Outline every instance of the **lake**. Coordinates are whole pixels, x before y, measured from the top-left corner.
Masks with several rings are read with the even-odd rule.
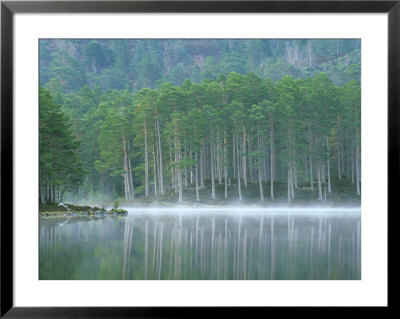
[[[217,209],[213,208],[201,209],[155,209],[128,209],[128,216],[84,217],[40,217],[39,226],[39,279],[44,280],[147,280],[316,280],[361,280],[361,234],[360,209],[273,209],[253,208]]]

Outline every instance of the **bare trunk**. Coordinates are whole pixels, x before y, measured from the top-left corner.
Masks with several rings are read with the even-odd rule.
[[[180,138],[178,137],[176,137],[176,143],[177,147],[176,148],[177,168],[177,179],[178,189],[179,199],[179,203],[182,203],[183,192],[182,177],[182,169],[180,165],[181,165],[181,155],[180,148],[181,150],[180,143]],[[177,126],[175,132],[177,136]]]
[[[200,186],[201,188],[205,188],[204,181],[204,140],[201,141],[200,158]]]
[[[358,138],[359,134],[357,128],[356,135],[356,181],[357,191],[357,195],[360,195],[360,179],[361,181],[360,172],[360,154]]]
[[[124,179],[125,193],[125,197],[126,201],[130,201],[131,200],[130,195],[131,194],[130,187],[128,169],[128,165],[127,146],[126,139],[124,135],[123,136],[123,144],[124,162],[124,175],[123,173]]]
[[[193,184],[193,168],[191,164],[190,169],[190,184]],[[189,152],[189,157],[191,161],[193,158],[192,152]]]
[[[210,149],[211,167],[211,178],[212,190],[212,194],[211,196],[213,200],[216,199],[215,192],[215,183],[214,166],[214,156],[213,143],[211,139],[210,145]],[[212,135],[210,131],[210,137],[212,140]]]
[[[351,166],[352,164],[351,170],[352,178],[352,182],[354,185],[354,174],[355,176],[354,171],[355,164],[354,161],[355,163],[354,159],[355,155],[354,154],[354,148],[352,144],[351,149]]]
[[[275,167],[274,158],[274,127],[272,119],[272,115],[270,115],[270,148],[271,148],[270,152],[271,160],[270,158],[271,163],[270,167],[271,171],[270,175],[271,185],[270,190],[271,188],[271,198],[273,201],[274,197],[274,177],[275,179],[274,172]]]
[[[249,166],[250,176],[250,180],[254,180],[253,175],[253,166],[251,154],[251,143],[250,134],[248,134],[248,150]]]
[[[309,181],[308,178],[309,180],[308,170],[307,155],[306,153],[303,154],[304,166],[304,173],[305,171],[304,176],[305,174],[304,179],[307,183]]]
[[[159,157],[158,155],[159,163],[159,169],[160,191],[160,192],[163,196],[165,193],[163,179],[163,173],[162,154],[161,140],[159,124],[158,118],[156,122],[158,141],[158,147]]]
[[[178,186],[179,202],[180,203],[182,203],[183,192],[182,187],[183,187],[182,182],[182,170],[179,166],[177,170]]]
[[[237,163],[237,176],[238,186],[239,200],[242,201],[241,187],[240,174],[240,169],[239,164],[240,166],[239,157],[239,150],[238,139],[237,128],[235,133],[236,137],[235,139],[236,141],[236,145]]]
[[[145,121],[144,124],[144,136],[145,158],[145,196],[147,197],[149,194],[149,167],[148,152],[147,133],[147,127]],[[156,188],[156,183],[155,186]],[[152,149],[154,150],[154,148]],[[152,152],[154,153],[154,151]]]
[[[340,117],[338,117],[338,133],[337,140],[338,138],[337,148],[337,152],[338,170],[338,174],[339,180],[342,180],[342,176],[341,159],[341,130],[340,121]]]
[[[262,164],[260,158],[260,156],[258,156],[258,175],[259,185],[260,197],[261,201],[264,201],[263,189],[262,184],[262,173],[261,168]],[[260,136],[258,136],[257,144],[258,150],[259,155],[260,153]]]
[[[198,174],[198,168],[197,155],[197,151],[195,154],[195,162],[196,160],[195,168],[195,172],[196,188],[196,200],[199,201],[200,201],[199,195],[199,191]]]
[[[261,167],[259,162],[258,174],[259,176],[259,185],[260,197],[261,201],[264,201],[263,188],[262,184],[262,180]]]
[[[243,174],[244,186],[247,187],[247,169],[246,152],[246,129],[244,125],[243,128],[243,132],[242,149],[242,166]]]
[[[264,182],[267,183],[269,179],[269,175],[270,171],[269,170],[269,166],[267,157],[267,151],[268,147],[264,141],[262,144],[265,155],[264,159],[263,157],[264,165],[264,175],[265,177]]]
[[[288,203],[291,203],[291,194],[290,179],[290,168],[288,168],[287,173],[287,193]]]
[[[134,186],[133,181],[133,177],[131,161],[130,156],[130,145],[129,140],[127,140],[128,152],[127,151],[128,159],[128,168],[129,182],[131,194],[130,192],[130,198],[133,199],[135,198]]]
[[[310,181],[311,191],[314,191],[313,178],[313,169],[312,152],[312,138],[311,125],[309,125],[309,154],[310,172]]]
[[[220,142],[219,130],[218,129],[217,142],[217,165],[218,179],[218,183],[221,184],[222,184],[222,168],[221,161],[222,163],[221,156],[221,150],[222,148]]]
[[[174,188],[175,188],[174,170],[173,163],[171,145],[170,139],[168,139],[169,141],[169,151],[170,163],[171,183],[171,187]]]
[[[293,199],[295,198],[294,189],[294,185],[293,178],[294,180],[293,174],[294,176],[293,172],[292,163],[290,166],[290,184],[291,198]]]
[[[347,152],[346,161],[346,176],[349,177],[350,175],[350,148],[349,133],[347,129],[346,134],[346,147],[347,149],[346,154]]]
[[[328,137],[326,137],[327,154],[327,170],[328,186],[328,193],[331,193],[331,188],[330,171],[330,167],[329,150],[329,144]]]
[[[236,134],[237,133],[233,134],[232,142],[232,146],[233,162],[233,174],[236,179]]]
[[[321,168],[320,164],[317,165],[317,169],[318,185],[318,189],[319,195],[318,200],[322,200],[323,199],[322,196],[321,178]]]
[[[225,199],[229,198],[228,197],[228,177],[227,157],[227,143],[226,132],[226,128],[224,131],[224,173],[225,191]]]
[[[179,183],[178,178],[179,180],[178,161],[178,149],[177,132],[177,128],[175,124],[175,128],[174,147],[174,160],[175,164],[174,175],[175,180],[174,182],[175,188],[174,190],[175,194],[179,192]]]
[[[154,195],[156,196],[158,195],[157,178],[156,159],[156,153],[153,145],[153,161],[154,165],[153,163],[154,171]]]
[[[338,145],[337,149],[337,153],[338,167],[338,176],[339,180],[342,180],[341,173],[341,168],[340,153],[340,148]]]
[[[129,179],[131,194],[131,199],[134,199],[135,197],[134,187],[133,183],[132,168],[131,163],[130,156],[128,156],[128,165]],[[128,143],[128,151],[129,149],[129,141]]]
[[[43,181],[44,180],[40,179],[39,190],[40,188],[40,202],[43,204],[45,204],[45,199],[44,190]]]

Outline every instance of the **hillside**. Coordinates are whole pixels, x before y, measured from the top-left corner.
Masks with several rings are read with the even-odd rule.
[[[40,84],[54,92],[76,92],[87,84],[92,88],[99,86],[103,92],[108,89],[127,89],[132,91],[144,88],[158,88],[167,80],[175,85],[181,85],[185,79],[189,79],[194,83],[199,83],[206,79],[216,79],[219,74],[228,75],[231,71],[241,74],[254,73],[263,79],[268,78],[276,82],[286,74],[294,78],[312,77],[319,72],[324,72],[337,85],[342,85],[350,80],[360,80],[360,41],[349,39],[327,40],[282,40],[274,39],[266,40],[212,39],[172,40],[57,40],[40,40]]]

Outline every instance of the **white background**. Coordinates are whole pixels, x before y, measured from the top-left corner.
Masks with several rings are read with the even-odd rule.
[[[15,96],[14,211],[14,280],[15,306],[223,306],[312,306],[316,305],[353,306],[387,306],[387,14],[156,14],[83,15],[15,14]],[[37,210],[38,140],[38,38],[162,38],[362,38],[362,254],[362,280],[358,281],[38,281],[38,214]]]

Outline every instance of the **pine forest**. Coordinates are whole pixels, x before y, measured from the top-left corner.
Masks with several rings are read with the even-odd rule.
[[[105,205],[115,203],[137,205],[165,204],[216,205],[234,204],[283,205],[339,204],[360,205],[361,191],[361,41],[356,39],[124,39],[72,39],[68,40],[40,39],[39,138],[39,202],[43,204],[64,202]]]

